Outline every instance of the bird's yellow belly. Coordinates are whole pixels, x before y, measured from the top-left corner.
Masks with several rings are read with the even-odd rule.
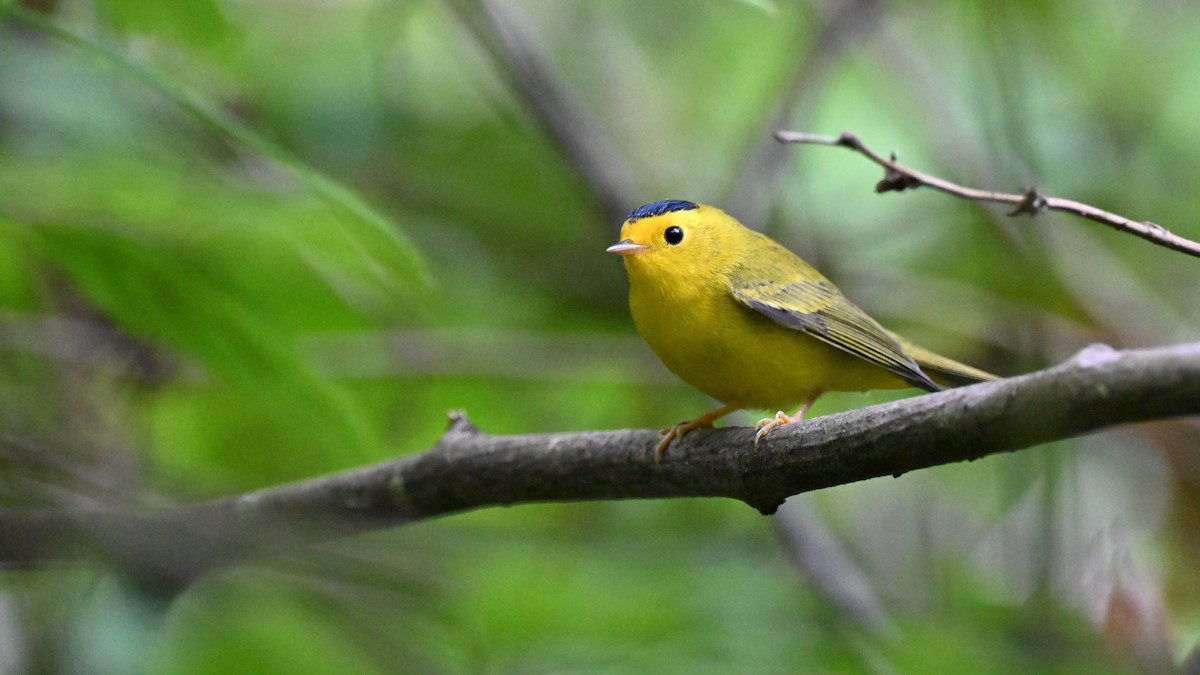
[[[729,298],[713,297],[674,303],[663,297],[639,298],[637,293],[631,293],[631,311],[639,332],[668,369],[689,384],[727,405],[758,409],[776,409],[796,405],[824,391],[859,391],[910,386],[886,370],[801,332],[780,325]],[[657,302],[656,308],[644,303]]]

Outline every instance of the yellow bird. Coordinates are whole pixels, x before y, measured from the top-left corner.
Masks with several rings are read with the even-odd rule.
[[[803,260],[767,236],[747,228],[719,208],[680,200],[663,200],[634,209],[623,224],[619,241],[606,251],[623,257],[630,285],[629,304],[638,331],[669,370],[688,383],[725,405],[701,416],[663,429],[657,449],[662,454],[671,441],[697,428],[711,427],[714,421],[740,408],[771,409],[801,404],[792,416],[782,411],[758,422],[755,443],[779,426],[798,421],[823,392],[917,387],[931,392],[942,389],[921,369],[925,368],[947,384],[965,384],[997,377],[919,347],[888,331],[842,295],[837,287]]]

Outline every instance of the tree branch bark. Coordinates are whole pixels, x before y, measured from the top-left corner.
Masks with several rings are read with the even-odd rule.
[[[211,501],[152,511],[109,510],[67,511],[0,508],[0,564],[26,566],[76,557],[83,551],[99,549],[120,567],[143,581],[176,588],[214,569],[328,540],[477,508],[527,503],[641,498],[724,497],[740,500],[770,515],[787,497],[808,491],[1006,452],[1130,422],[1200,414],[1200,343],[1132,351],[1115,351],[1103,345],[1091,346],[1059,366],[1021,376],[821,417],[780,429],[755,447],[752,428],[732,428],[694,432],[672,445],[661,464],[654,463],[656,430],[599,431],[495,436],[478,431],[461,413],[452,413],[450,427],[430,451],[344,472]]]

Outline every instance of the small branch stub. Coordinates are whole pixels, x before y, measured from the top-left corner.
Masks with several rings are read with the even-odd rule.
[[[462,409],[454,409],[447,412],[448,424],[444,436],[456,434],[477,435],[481,431],[469,421],[466,411]]]

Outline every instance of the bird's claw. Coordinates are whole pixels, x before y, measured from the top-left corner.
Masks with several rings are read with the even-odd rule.
[[[680,439],[685,435],[695,429],[700,428],[712,428],[712,418],[709,416],[703,416],[696,419],[682,422],[660,430],[660,439],[656,447],[655,463],[660,463],[662,458],[671,442],[676,439]]]
[[[663,428],[659,432],[660,439],[656,446],[655,461],[656,464],[660,462],[669,445],[674,439],[682,437],[687,430],[681,431],[686,423],[682,423]]]
[[[772,431],[781,426],[797,421],[802,418],[793,418],[782,411],[778,411],[775,416],[762,419],[756,425],[756,431],[754,440],[755,446]]]

